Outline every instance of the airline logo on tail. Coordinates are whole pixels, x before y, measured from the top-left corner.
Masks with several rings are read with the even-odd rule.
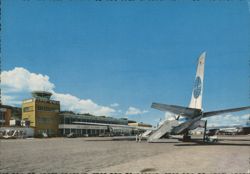
[[[193,93],[194,98],[196,98],[196,99],[200,96],[201,92],[202,82],[201,83],[201,78],[198,76],[195,81],[195,83]]]
[[[189,107],[192,108],[198,109],[202,109],[202,101],[203,85],[204,73],[204,69],[205,59],[206,53],[205,52],[201,54],[198,60],[196,75],[196,76],[193,89],[192,95]]]

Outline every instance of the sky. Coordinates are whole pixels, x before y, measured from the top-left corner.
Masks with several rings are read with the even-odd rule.
[[[188,106],[192,93],[195,76],[197,59],[202,52],[206,51],[203,103],[203,111],[209,111],[249,105],[250,86],[249,81],[250,70],[249,66],[250,56],[250,17],[249,2],[245,0],[214,1],[170,0],[135,0],[131,1],[121,0],[114,1],[108,0],[74,0],[17,0],[13,1],[2,1],[2,30],[1,34],[2,42],[2,100],[4,104],[20,106],[22,100],[31,97],[30,92],[34,90],[45,90],[53,92],[53,99],[61,101],[61,110],[70,110],[80,113],[91,113],[97,115],[105,115],[119,118],[124,117],[141,122],[149,123],[156,125],[159,120],[169,116],[169,114],[151,108],[151,103],[156,102],[184,106]],[[216,125],[242,124],[249,118],[249,111],[212,117],[207,124]]]

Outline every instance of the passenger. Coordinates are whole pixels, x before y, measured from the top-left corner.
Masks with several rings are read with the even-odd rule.
[[[142,134],[139,134],[139,142],[141,142],[142,136]]]

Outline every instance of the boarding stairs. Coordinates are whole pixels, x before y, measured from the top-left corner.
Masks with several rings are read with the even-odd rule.
[[[164,123],[158,127],[156,131],[155,131],[148,137],[147,141],[149,142],[153,142],[161,138],[168,133],[170,134],[171,131],[173,127],[178,126],[178,124],[179,124],[177,120],[167,120],[165,121],[164,122]]]

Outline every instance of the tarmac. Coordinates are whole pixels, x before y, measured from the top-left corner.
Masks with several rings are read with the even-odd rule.
[[[146,172],[151,173],[238,173],[250,173],[250,135],[245,136],[229,136],[219,137],[219,142],[214,144],[213,143],[191,142],[181,142],[177,140],[162,140],[156,143],[148,143],[145,141],[138,143],[134,141],[113,141],[109,138],[102,137],[94,138],[61,138],[33,139],[16,139],[0,140],[0,173],[78,173],[142,173]]]

